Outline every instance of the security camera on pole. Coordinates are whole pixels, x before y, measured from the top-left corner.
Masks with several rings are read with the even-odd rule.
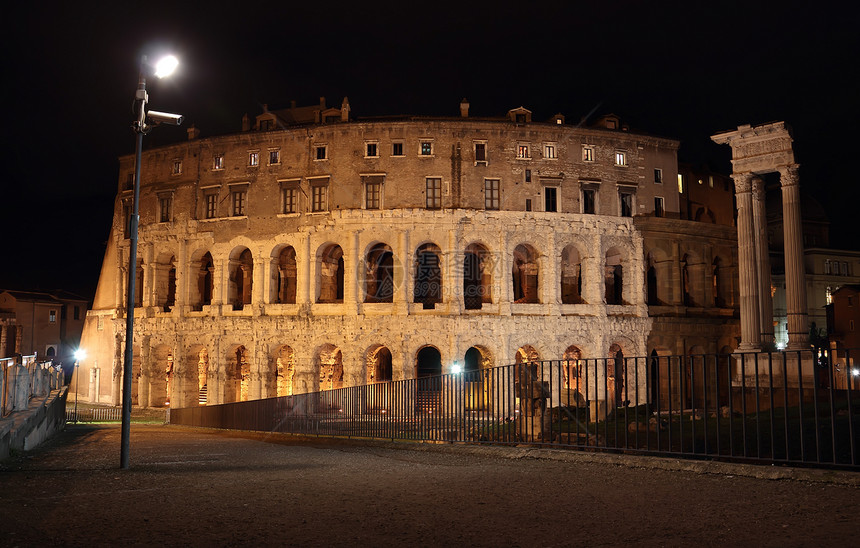
[[[133,204],[133,209],[129,223],[129,263],[127,289],[126,325],[125,346],[123,370],[121,450],[121,469],[129,469],[129,449],[131,406],[134,309],[135,283],[137,264],[137,250],[139,211],[140,177],[143,136],[155,126],[161,124],[179,126],[183,119],[182,115],[146,110],[148,95],[146,91],[145,71],[153,66],[147,63],[147,59],[144,55],[141,60],[138,87],[134,97],[135,119],[132,127],[137,136],[136,141]],[[162,78],[172,73],[179,63],[174,56],[165,56],[155,66],[155,77]]]

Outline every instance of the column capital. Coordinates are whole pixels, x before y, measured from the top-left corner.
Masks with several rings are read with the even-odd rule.
[[[753,174],[749,172],[743,173],[732,173],[731,178],[733,179],[735,186],[736,192],[737,194],[750,192],[753,178]]]
[[[789,164],[791,165],[781,166],[778,170],[780,174],[780,182],[782,187],[793,186],[797,185],[799,182],[799,164]]]
[[[751,179],[751,188],[753,195],[754,199],[764,199],[765,191],[765,183],[763,178],[754,174]]]

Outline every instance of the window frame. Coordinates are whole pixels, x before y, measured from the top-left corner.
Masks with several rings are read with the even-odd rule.
[[[249,151],[248,156],[248,167],[259,167],[259,151]]]
[[[379,158],[379,144],[378,140],[366,140],[364,143],[365,153],[364,158]],[[373,152],[373,154],[370,153]]]
[[[230,196],[231,200],[230,204],[231,217],[243,217],[247,216],[248,187],[246,184],[241,186],[235,186],[230,188]]]
[[[654,196],[654,216],[656,217],[665,218],[665,201],[663,196]]]
[[[280,180],[280,215],[294,215],[300,213],[300,187],[301,179],[299,178]],[[292,194],[293,199],[289,201],[293,206],[292,210],[288,211],[287,206],[288,202],[287,197],[288,192]]]
[[[558,146],[557,142],[543,142],[543,158],[550,160],[558,160]]]
[[[593,163],[595,160],[595,146],[591,145],[582,145],[582,161],[586,163]]]
[[[501,186],[499,178],[484,178],[484,209],[490,211],[498,211],[501,207]]]
[[[173,221],[173,197],[172,193],[163,193],[158,195],[158,223],[168,223]]]
[[[488,161],[487,140],[474,140],[473,145],[474,165],[484,165],[484,166],[488,165]],[[481,157],[479,157],[479,150],[481,151],[480,154]]]
[[[280,165],[280,149],[268,149],[268,159],[269,161],[268,165]],[[272,160],[274,154],[274,163]]]
[[[392,141],[392,150],[391,157],[405,157],[405,143],[402,141]],[[399,146],[400,150],[398,155],[396,147]]]
[[[595,215],[599,213],[599,185],[594,183],[581,183],[580,194],[580,211],[582,214]],[[591,199],[590,203],[591,207],[589,212],[586,207],[589,203],[586,199],[586,195],[590,195]]]
[[[626,185],[618,185],[617,189],[618,203],[617,213],[620,217],[633,218],[636,214],[636,209],[637,205],[636,200],[636,188]],[[625,208],[624,204],[626,196],[629,196],[629,215],[624,215]]]
[[[543,212],[553,212],[557,213],[560,212],[560,186],[556,185],[545,185],[543,188]],[[553,194],[554,209],[548,209],[548,202],[550,194]]]
[[[442,177],[425,177],[425,209],[432,210],[438,210],[442,209]]]
[[[328,154],[328,148],[327,144],[314,144],[314,161],[325,161],[329,159]],[[322,157],[320,157],[320,151],[322,151]]]
[[[654,168],[654,183],[657,184],[663,184],[663,172],[662,168]]]
[[[329,205],[328,194],[330,177],[320,177],[309,181],[311,189],[311,200],[310,209],[311,213],[324,213],[329,211]]]
[[[182,169],[182,161],[179,157],[173,160],[173,164],[171,170],[171,175],[174,176],[181,175],[183,170]]]
[[[49,309],[49,323],[56,323],[57,321],[57,310],[55,309]]]
[[[614,159],[615,157],[615,167],[628,167],[628,162],[627,151],[620,149],[616,149]]]
[[[525,142],[518,142],[516,152],[516,160],[531,160],[530,151],[530,144]]]
[[[203,217],[205,219],[213,219],[218,218],[218,202],[219,190],[215,189],[214,191],[204,191],[203,208],[204,206]]]
[[[224,154],[217,154],[213,156],[213,171],[220,171],[224,170]]]
[[[419,156],[425,158],[435,157],[434,141],[431,139],[419,139]],[[427,148],[428,152],[425,153],[425,145]]]

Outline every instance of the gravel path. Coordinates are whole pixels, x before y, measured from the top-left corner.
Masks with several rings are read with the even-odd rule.
[[[844,546],[856,543],[860,509],[860,490],[856,486],[634,467],[616,462],[640,462],[628,457],[580,462],[529,457],[534,451],[403,444],[364,444],[348,441],[294,438],[159,426],[132,426],[130,471],[119,471],[120,428],[116,426],[72,426],[40,449],[0,464],[0,545],[158,546],[286,545],[291,546],[617,546],[623,544],[653,546]]]

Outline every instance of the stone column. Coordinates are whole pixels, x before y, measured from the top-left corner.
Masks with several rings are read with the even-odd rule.
[[[445,307],[454,314],[463,314],[463,298],[462,300],[465,250],[458,250],[459,234],[454,230],[448,230],[447,246],[442,249],[442,266],[443,302]]]
[[[264,304],[269,302],[270,288],[269,290],[271,275],[271,260],[263,258],[258,258],[253,261],[251,304],[255,315],[259,314]]]
[[[394,255],[392,263],[393,269],[393,280],[394,286],[392,300],[395,306],[396,313],[400,315],[404,315],[408,314],[408,304],[410,300],[409,296],[411,292],[409,287],[413,284],[412,277],[412,255],[409,250],[410,244],[409,230],[403,229],[399,235],[397,248],[394,249]]]
[[[508,250],[509,242],[509,234],[503,230],[499,235],[498,248],[492,258],[492,263],[493,287],[492,292],[493,302],[498,303],[499,309],[499,315],[507,316],[511,316],[512,294],[513,285],[512,278],[512,270],[513,266],[512,255],[512,250]]]
[[[748,173],[732,174],[736,190],[738,215],[739,283],[741,327],[741,341],[737,351],[742,352],[753,352],[761,350],[757,265],[757,258],[753,220],[751,187],[752,174]]]
[[[350,314],[356,313],[361,294],[359,287],[359,279],[365,277],[361,275],[362,264],[363,262],[360,257],[360,242],[358,233],[353,233],[348,236],[349,243],[347,247],[344,251],[344,299],[345,309]]]
[[[789,342],[787,349],[792,350],[808,350],[808,315],[803,258],[803,250],[798,168],[797,163],[779,168],[782,191],[786,292],[787,318]]]
[[[296,302],[299,304],[305,304],[313,302],[312,291],[312,274],[317,266],[317,260],[316,256],[312,254],[311,247],[310,236],[305,233],[302,244],[303,253],[297,253],[297,289]]]
[[[773,309],[771,286],[771,271],[768,246],[764,180],[759,177],[753,177],[751,187],[753,226],[758,267],[757,271],[758,281],[760,325],[762,349],[771,350],[774,344]]]

